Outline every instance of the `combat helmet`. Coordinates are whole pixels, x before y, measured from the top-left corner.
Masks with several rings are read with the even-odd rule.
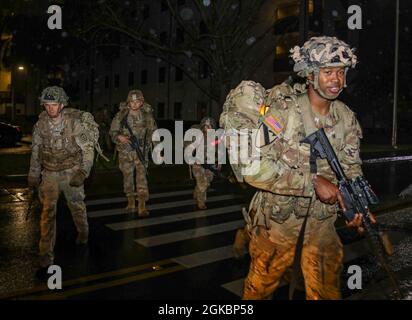
[[[345,72],[344,87],[346,87],[346,76],[349,68],[355,68],[357,61],[357,57],[354,53],[355,49],[351,49],[349,45],[335,37],[322,36],[318,37],[313,37],[304,43],[303,47],[296,46],[290,50],[291,56],[295,63],[293,69],[300,77],[306,77],[313,72],[314,77],[312,81],[307,80],[313,85],[315,90],[323,97],[327,99],[331,99],[325,93],[320,90],[319,85],[319,70],[323,67],[345,67]]]
[[[212,129],[216,129],[216,121],[211,117],[205,117],[201,119],[200,126],[202,130],[206,125],[207,125],[211,127]]]
[[[144,101],[144,97],[142,91],[140,90],[132,90],[130,91],[129,91],[126,102],[128,104],[132,101],[138,101],[136,100]]]
[[[63,88],[56,86],[52,86],[50,87],[46,87],[42,92],[40,97],[39,98],[40,102],[42,105],[46,103],[59,103],[64,105],[62,106],[66,106],[68,105],[68,101],[69,99],[65,92]]]

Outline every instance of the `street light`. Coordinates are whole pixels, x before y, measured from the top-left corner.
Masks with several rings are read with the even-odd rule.
[[[12,109],[12,115],[11,113],[12,122],[16,121],[15,120],[15,108],[16,110],[15,103],[15,83],[14,76],[15,72],[14,68],[12,68],[11,81],[11,91]],[[19,65],[18,64],[17,69],[19,72],[23,72],[25,69],[23,65]]]
[[[394,75],[394,91],[393,108],[393,112],[392,135],[392,147],[396,149],[397,147],[397,130],[398,126],[397,119],[397,113],[398,91],[398,79],[399,47],[399,0],[396,0],[396,13],[395,36],[395,52]]]

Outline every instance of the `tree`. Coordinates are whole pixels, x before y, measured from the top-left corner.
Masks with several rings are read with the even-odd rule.
[[[160,10],[167,12],[169,29],[167,33],[161,32],[146,23],[149,15],[148,1],[135,1],[101,0],[91,6],[80,11],[90,13],[77,18],[76,32],[89,43],[93,43],[97,46],[115,46],[122,45],[138,49],[145,55],[159,58],[179,69],[205,94],[217,103],[222,104],[230,88],[237,84],[240,80],[249,78],[257,69],[267,56],[274,53],[275,45],[274,40],[263,42],[262,40],[273,35],[275,9],[271,5],[271,1],[263,0],[227,0],[223,1],[205,0],[187,0],[185,5],[179,5],[180,1],[166,0],[162,1]],[[119,41],[111,42],[114,33]],[[91,5],[83,2],[83,6]],[[82,4],[76,3],[77,8]]]
[[[10,54],[12,37],[7,37],[5,36],[12,16],[8,11],[4,10],[0,11],[0,70],[5,69],[8,63],[7,59],[9,58]]]

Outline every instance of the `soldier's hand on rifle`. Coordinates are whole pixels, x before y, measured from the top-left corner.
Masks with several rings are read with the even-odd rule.
[[[334,204],[338,201],[343,211],[347,210],[346,209],[344,202],[338,187],[325,178],[319,175],[315,175],[317,176],[313,180],[313,182],[316,194],[320,201],[327,204]]]
[[[130,144],[130,140],[128,136],[124,135],[118,135],[118,138],[117,136],[118,141],[122,144]]]
[[[358,214],[355,214],[355,218],[351,221],[350,222],[346,221],[346,225],[349,227],[351,227],[356,228],[358,233],[361,234],[365,233],[364,232],[364,228],[362,226],[362,216],[360,213],[356,213]],[[376,220],[373,214],[369,212],[369,217],[372,224],[376,224]]]

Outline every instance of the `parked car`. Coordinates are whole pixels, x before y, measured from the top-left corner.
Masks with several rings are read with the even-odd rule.
[[[22,127],[13,125],[2,122],[0,122],[0,146],[12,146],[16,145],[16,143],[20,141],[22,137]]]

